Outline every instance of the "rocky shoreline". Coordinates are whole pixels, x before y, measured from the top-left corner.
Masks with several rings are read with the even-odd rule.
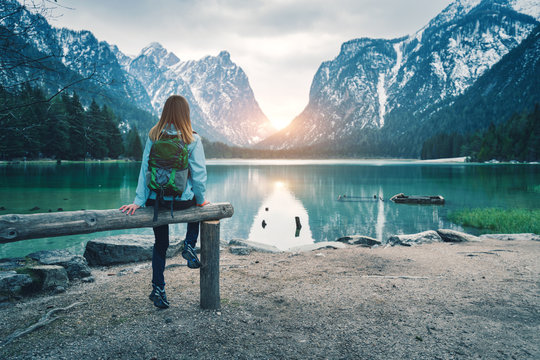
[[[65,292],[72,282],[94,282],[90,267],[134,263],[152,260],[153,235],[129,235],[113,236],[95,239],[88,242],[83,256],[73,254],[65,250],[42,251],[33,253],[21,258],[0,259],[0,304],[38,293],[56,294]],[[409,246],[444,242],[449,243],[476,242],[485,239],[540,241],[540,236],[533,234],[488,234],[479,237],[449,229],[439,229],[436,231],[430,230],[414,234],[390,236],[384,244],[373,238],[360,235],[353,235],[340,238],[333,242],[321,242],[294,247],[284,251],[291,253],[298,253],[324,249],[342,249],[353,246],[367,247],[392,246]],[[279,253],[283,251],[274,246],[240,239],[233,239],[227,242],[222,240],[222,246],[227,247],[230,253],[237,255],[248,255],[252,252]],[[181,252],[183,244],[179,239],[171,243],[167,253],[168,258],[173,257]]]

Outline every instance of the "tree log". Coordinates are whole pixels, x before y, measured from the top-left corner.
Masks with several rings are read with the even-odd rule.
[[[201,258],[200,281],[200,305],[202,309],[207,309],[216,310],[220,308],[219,272],[220,238],[220,221],[206,221],[201,223]]]
[[[159,226],[164,224],[194,222],[210,220],[217,220],[233,216],[234,210],[230,203],[217,203],[199,207],[194,207],[184,210],[176,210],[172,218],[170,210],[164,209],[160,210],[157,221],[153,223],[153,208],[140,208],[132,215],[127,215],[118,209],[69,211],[54,213],[24,214],[13,214],[0,216],[0,244],[29,239],[89,233],[102,231]]]

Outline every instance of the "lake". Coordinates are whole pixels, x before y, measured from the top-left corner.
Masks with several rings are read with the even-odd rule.
[[[332,241],[346,235],[359,234],[374,237],[384,242],[390,235],[412,233],[439,228],[464,229],[448,221],[447,216],[449,211],[466,208],[487,207],[536,209],[540,201],[540,165],[524,164],[455,164],[425,163],[418,161],[363,160],[209,160],[208,167],[207,199],[213,202],[231,202],[236,210],[233,218],[222,220],[221,235],[224,240],[240,238],[274,245],[282,249],[320,241]],[[59,210],[102,209],[116,208],[133,201],[140,164],[131,162],[111,163],[53,164],[55,163],[0,165],[0,210],[0,214],[43,212]],[[152,234],[152,230],[147,228],[63,237],[38,239],[0,245],[0,258],[22,256],[37,250],[66,248],[81,254],[87,241],[92,238],[123,233]],[[398,193],[413,195],[442,195],[446,200],[446,205],[415,205],[395,204],[388,199]],[[185,224],[171,225],[171,232],[175,238],[184,238]],[[347,202],[337,201],[339,194],[355,198]],[[298,234],[294,217],[299,217],[302,227]],[[465,230],[475,234],[474,228]],[[35,207],[41,208],[36,211],[29,211]]]

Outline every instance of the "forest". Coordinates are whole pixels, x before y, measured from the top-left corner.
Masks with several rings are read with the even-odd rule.
[[[143,148],[139,132],[117,116],[107,105],[100,106],[94,99],[86,109],[76,93],[63,92],[49,101],[42,90],[27,85],[14,94],[6,91],[0,85],[0,103],[2,107],[0,114],[0,160],[27,159],[83,160],[114,159],[141,159]],[[494,159],[501,161],[540,161],[540,105],[536,104],[532,112],[515,114],[506,121],[498,124],[491,124],[488,128],[468,133],[439,133],[427,139],[423,144],[421,152],[421,159],[446,158],[466,156],[473,162],[482,162]],[[341,158],[354,157],[360,146],[365,156],[370,145],[358,143],[353,147],[319,146],[285,150],[270,150],[232,146],[219,142],[213,142],[203,139],[206,156],[210,158]]]
[[[0,103],[2,107],[0,114],[0,160],[25,159],[43,159],[72,160],[132,158],[139,161],[142,154],[142,144],[136,128],[127,128],[124,135],[120,130],[120,126],[125,126],[110,108],[105,105],[100,106],[93,100],[87,109],[84,108],[78,95],[74,93],[63,92],[49,101],[42,90],[26,85],[13,94],[0,87]]]
[[[440,133],[426,140],[423,145],[421,153],[421,159],[445,158],[467,156],[474,162],[484,162],[494,159],[500,161],[509,161],[532,162],[540,160],[540,105],[536,104],[532,112],[515,114],[506,121],[496,125],[492,123],[488,128],[468,134],[452,133]]]

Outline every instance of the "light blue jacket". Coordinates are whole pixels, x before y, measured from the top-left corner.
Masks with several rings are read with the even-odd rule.
[[[186,188],[181,197],[175,197],[175,200],[191,200],[195,195],[196,204],[204,204],[205,198],[207,175],[205,161],[205,156],[201,138],[198,134],[194,134],[194,141],[188,145],[188,164],[190,172],[188,179]],[[151,147],[153,143],[150,138],[148,138],[144,149],[134,204],[144,207],[147,199],[156,199],[156,193],[150,190],[146,183],[146,172],[148,168],[148,161]],[[172,196],[164,196],[164,200],[171,200]],[[176,131],[167,131],[168,134],[176,134]]]

